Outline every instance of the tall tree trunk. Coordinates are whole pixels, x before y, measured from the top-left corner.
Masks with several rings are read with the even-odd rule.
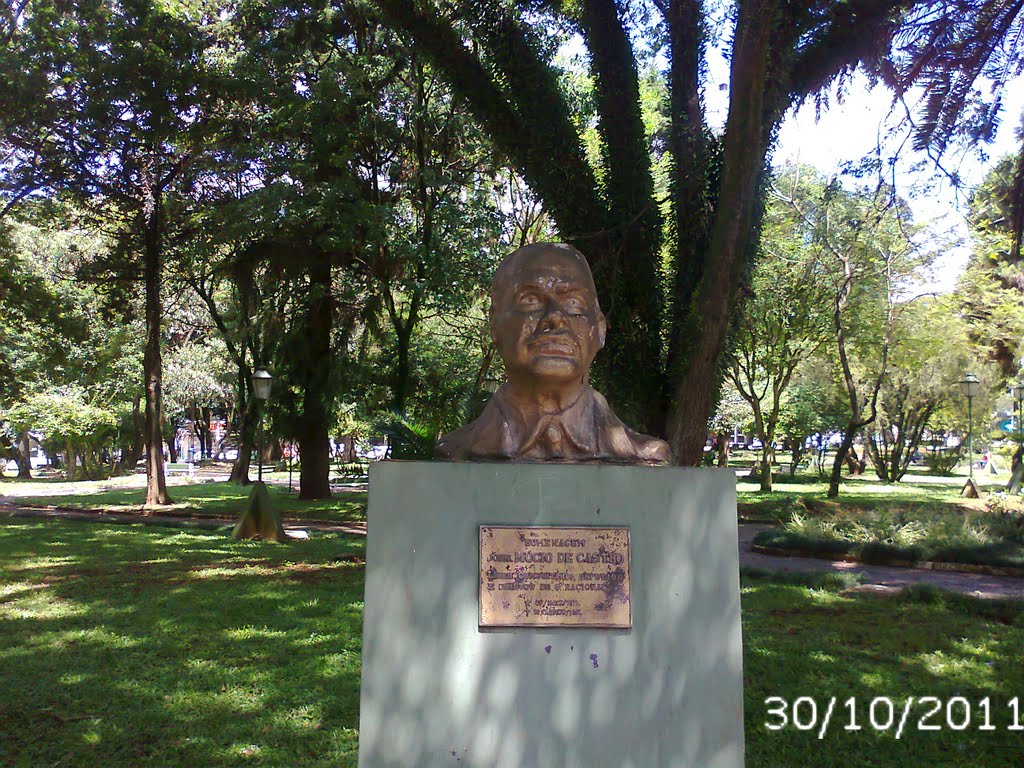
[[[630,36],[620,15],[620,5],[612,0],[579,3],[579,21],[591,55],[595,80],[594,99],[600,125],[602,164],[608,176],[600,183],[606,204],[592,209],[602,223],[596,230],[588,227],[580,210],[567,215],[549,203],[549,195],[542,192],[563,234],[587,256],[592,265],[609,331],[606,348],[596,357],[594,374],[609,402],[624,420],[660,437],[665,435],[665,388],[661,344],[662,319],[656,290],[664,229],[659,205],[651,203],[656,193],[640,105],[640,88]],[[566,181],[546,187],[555,196]],[[550,157],[539,161],[550,164]]]
[[[772,492],[773,488],[772,481],[774,451],[768,442],[764,442],[762,445],[760,463],[761,468],[760,473],[760,490],[763,492]]]
[[[17,478],[27,480],[32,478],[31,471],[31,440],[28,431],[24,431],[18,435],[18,439],[15,446],[18,454],[18,464],[19,468]]]
[[[683,378],[696,334],[700,333],[699,318],[692,305],[709,260],[709,245],[714,207],[719,160],[713,156],[714,140],[705,132],[704,113],[701,92],[701,61],[706,39],[700,0],[679,0],[665,4],[671,51],[671,65],[669,71],[670,107],[672,237],[674,275],[667,307],[670,315],[666,372],[663,388],[663,414],[670,419],[673,384]],[[671,434],[671,422],[661,428]]]
[[[249,472],[253,447],[255,443],[255,432],[259,412],[256,399],[251,397],[249,391],[250,387],[248,370],[240,364],[238,374],[236,393],[237,397],[237,411],[239,422],[237,453],[229,478],[229,482],[241,485],[247,485],[251,483]]]
[[[144,252],[146,343],[143,361],[145,392],[145,438],[147,481],[146,506],[165,505],[172,502],[166,487],[162,450],[162,377],[161,334],[162,313],[161,298],[162,267],[160,230],[161,226],[159,193],[150,187],[147,191],[145,203]]]
[[[672,407],[668,419],[669,442],[679,465],[698,465],[707,433],[707,420],[720,379],[720,361],[740,274],[746,262],[757,225],[758,189],[765,165],[770,133],[779,117],[778,97],[768,87],[773,26],[760,18],[760,12],[742,7],[738,18],[731,72],[732,93],[723,144],[723,163],[708,251],[694,299],[684,308],[691,316],[682,321],[686,330],[685,349],[676,350]]]
[[[302,360],[302,413],[297,421],[296,430],[302,462],[300,470],[299,499],[328,499],[331,495],[329,478],[330,468],[329,429],[332,420],[331,397],[329,385],[332,362],[331,347],[332,304],[331,291],[331,265],[325,254],[319,253],[314,255],[310,268],[310,284],[305,322],[305,353]]]
[[[844,432],[842,441],[837,451],[833,464],[830,476],[827,498],[836,498],[839,494],[839,489],[842,478],[842,468],[850,453],[853,445],[855,429],[859,428],[853,425],[857,423],[852,421]]]
[[[66,459],[65,476],[69,482],[73,482],[79,479],[78,460],[77,454],[72,443],[66,441],[65,448]]]
[[[396,326],[397,342],[397,357],[396,361],[393,406],[396,413],[404,414],[406,401],[408,395],[410,379],[410,355],[412,324],[411,318],[403,327]]]
[[[145,418],[141,407],[142,395],[137,395],[133,398],[132,431],[129,444],[122,455],[121,465],[127,472],[133,472],[144,450]]]

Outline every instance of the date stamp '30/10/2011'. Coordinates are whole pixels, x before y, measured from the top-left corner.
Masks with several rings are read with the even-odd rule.
[[[866,702],[853,697],[841,698],[832,696],[819,702],[814,697],[804,696],[791,700],[778,696],[765,698],[766,714],[764,726],[772,732],[791,728],[816,733],[818,739],[824,739],[830,728],[838,728],[850,732],[865,730],[895,732],[895,739],[899,739],[910,729],[924,732],[945,730],[962,731],[970,729],[982,731],[1008,730],[1024,732],[1024,702],[1017,696],[1001,705],[986,697],[974,702],[958,695],[946,699],[930,696],[893,698],[876,697]],[[1009,714],[1009,724],[995,724],[999,707]]]

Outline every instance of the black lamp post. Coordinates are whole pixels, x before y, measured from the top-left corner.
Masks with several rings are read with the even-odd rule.
[[[979,392],[980,382],[974,373],[968,373],[963,381],[958,382],[961,394],[967,397],[968,403],[968,433],[969,455],[969,483],[973,485],[973,433],[972,404],[973,398]]]
[[[254,393],[254,397],[259,403],[258,443],[257,450],[258,472],[258,481],[262,483],[262,449],[263,429],[262,425],[264,405],[265,401],[269,398],[273,377],[269,372],[261,368],[254,372],[252,378],[252,384]]]

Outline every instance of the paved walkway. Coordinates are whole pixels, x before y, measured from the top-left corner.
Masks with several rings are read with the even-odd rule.
[[[751,552],[751,543],[755,534],[772,526],[760,524],[740,523],[739,528],[740,566],[785,572],[836,573],[862,573],[862,590],[880,592],[896,591],[914,584],[928,584],[947,590],[988,599],[1005,598],[1024,599],[1024,579],[980,574],[865,565],[857,563],[802,557],[782,557]],[[159,514],[143,517],[134,513],[82,511],[23,507],[9,501],[1,501],[0,516],[43,519],[60,519],[81,521],[185,527],[194,527],[214,530],[235,524],[236,520],[201,516]],[[284,521],[285,530],[293,532],[311,530],[359,535],[366,535],[365,523],[340,524],[290,519]]]
[[[759,532],[774,526],[760,524],[739,524],[740,564],[744,566],[784,572],[862,573],[862,590],[880,592],[895,591],[914,584],[928,584],[947,590],[984,598],[1011,598],[1024,599],[1024,579],[1011,577],[949,571],[936,571],[923,569],[865,565],[860,563],[828,560],[804,557],[784,557],[762,554],[751,551],[752,538]]]

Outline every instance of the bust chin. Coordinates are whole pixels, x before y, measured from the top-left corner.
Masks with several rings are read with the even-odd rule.
[[[633,432],[612,412],[604,398],[588,384],[588,368],[605,341],[606,321],[600,309],[590,269],[582,253],[568,245],[543,243],[522,247],[501,262],[492,281],[490,323],[492,338],[511,377],[492,398],[477,421],[443,436],[435,447],[438,458],[451,461],[508,461],[577,463],[666,464],[672,456],[665,441]]]

